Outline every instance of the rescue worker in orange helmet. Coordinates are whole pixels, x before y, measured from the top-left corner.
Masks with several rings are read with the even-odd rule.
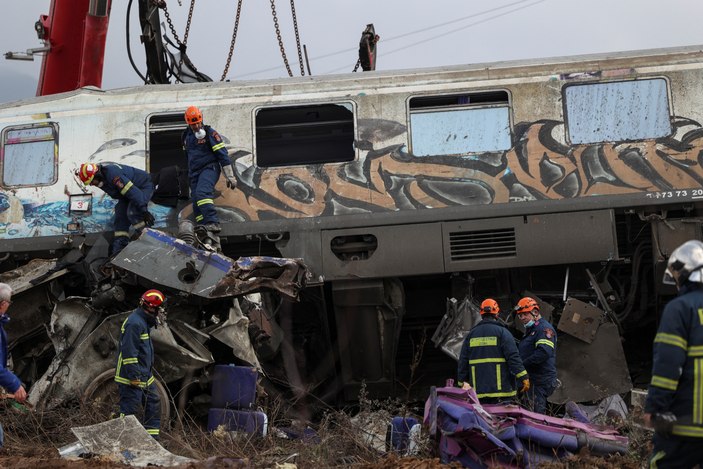
[[[530,387],[530,381],[527,373],[521,361],[513,336],[503,324],[498,321],[499,307],[496,301],[490,298],[483,301],[480,308],[481,320],[468,333],[463,343],[458,363],[458,384],[465,389],[474,388],[477,396],[483,403],[495,403],[514,400],[517,394],[514,384],[517,379],[521,384],[520,392],[527,392]]]
[[[542,414],[546,412],[547,399],[554,391],[557,385],[556,356],[557,335],[553,326],[541,317],[539,306],[536,300],[530,297],[521,298],[515,308],[515,313],[525,328],[525,334],[518,347],[522,361],[531,379],[531,387],[527,395],[528,407],[535,411]]]
[[[75,173],[83,184],[98,187],[117,201],[113,222],[115,231],[111,249],[113,255],[122,250],[129,242],[129,229],[141,230],[146,226],[152,226],[155,220],[152,214],[148,211],[148,204],[154,192],[154,186],[150,174],[135,167],[113,163],[83,163]]]
[[[669,257],[663,283],[677,286],[678,296],[667,303],[662,313],[653,346],[653,367],[644,409],[645,424],[654,427],[653,448],[649,466],[653,468],[680,468],[703,467],[703,243],[698,240],[690,240],[677,247]]]
[[[214,233],[220,232],[219,219],[215,208],[213,199],[215,186],[220,177],[221,167],[226,179],[226,184],[229,189],[236,189],[236,183],[233,168],[222,138],[218,132],[208,125],[204,125],[202,112],[195,106],[189,106],[185,112],[185,119],[189,127],[182,135],[183,147],[187,157],[193,208],[196,223],[203,226],[208,230]]]
[[[119,353],[116,368],[115,380],[118,384],[120,416],[131,415],[138,415],[142,405],[144,409],[144,418],[142,424],[149,434],[158,440],[160,432],[160,419],[161,415],[160,400],[152,370],[154,362],[154,351],[150,333],[150,329],[161,324],[165,316],[166,296],[159,290],[152,289],[145,292],[140,299],[139,305],[127,318],[122,324],[119,347]]]

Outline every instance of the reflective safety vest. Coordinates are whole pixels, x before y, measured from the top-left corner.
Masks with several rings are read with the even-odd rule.
[[[458,380],[460,385],[464,382],[469,382],[476,391],[478,398],[486,397],[495,398],[512,397],[516,395],[515,380],[527,377],[527,373],[523,365],[514,339],[511,333],[500,323],[495,318],[484,315],[481,321],[475,326],[471,330],[464,340],[458,364]]]
[[[139,387],[146,387],[155,381],[152,372],[154,360],[154,353],[150,333],[150,327],[156,324],[154,319],[139,306],[122,324],[121,329],[119,352],[116,369],[115,379],[117,383],[129,385],[136,381]]]
[[[673,436],[703,438],[703,285],[696,283],[687,283],[679,290],[679,296],[672,300],[665,306],[653,346],[653,365],[652,376],[645,404],[645,413],[662,413],[671,412],[678,418],[673,428]]]

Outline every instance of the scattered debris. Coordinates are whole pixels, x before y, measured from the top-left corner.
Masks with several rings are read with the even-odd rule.
[[[134,415],[130,415],[122,418],[118,418],[90,426],[72,428],[72,431],[78,439],[78,444],[72,444],[59,450],[63,458],[75,457],[76,453],[103,456],[135,467],[158,466],[170,467],[195,461],[192,459],[175,455],[166,450],[153,438],[147,432]]]
[[[443,462],[457,461],[468,467],[488,465],[518,465],[522,467],[531,467],[542,462],[556,460],[578,452],[584,447],[595,455],[624,454],[628,451],[628,438],[620,435],[612,428],[597,426],[531,412],[515,405],[481,405],[474,392],[453,387],[433,388],[425,406],[425,424],[429,426],[431,436],[438,438],[440,457]]]

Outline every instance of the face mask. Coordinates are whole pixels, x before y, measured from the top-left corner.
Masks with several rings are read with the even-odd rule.
[[[102,188],[104,183],[103,181],[99,181],[97,185],[97,187]]]
[[[195,132],[195,135],[197,139],[201,139],[205,138],[206,134],[206,131],[202,128]]]
[[[535,321],[534,320],[531,320],[526,324],[525,325],[526,328],[532,327],[535,323]]]

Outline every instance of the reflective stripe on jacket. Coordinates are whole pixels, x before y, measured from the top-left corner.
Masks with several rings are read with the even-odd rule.
[[[672,300],[665,306],[653,346],[653,365],[652,376],[645,404],[645,413],[662,413],[671,412],[678,418],[673,430],[675,436],[703,438],[703,285],[696,283],[686,283],[680,290],[678,297]]]
[[[531,381],[535,384],[553,384],[557,378],[556,363],[556,355],[557,335],[552,325],[544,319],[540,318],[530,327],[526,329],[525,336],[520,342],[518,346],[520,355],[524,366],[528,373]]]
[[[133,381],[138,381],[139,387],[146,387],[154,381],[152,370],[154,359],[153,347],[149,331],[151,326],[155,324],[155,320],[139,306],[122,324],[119,348],[119,353],[116,368],[115,381],[121,384],[131,385]]]
[[[479,398],[484,397],[498,398],[515,396],[516,392],[514,384],[515,379],[525,378],[527,373],[522,363],[512,334],[500,323],[495,318],[483,316],[482,320],[475,326],[471,330],[467,335],[462,346],[458,364],[458,382],[469,382],[474,387]]]
[[[189,127],[182,135],[183,148],[187,155],[189,175],[192,176],[210,164],[217,162],[223,167],[227,166],[231,164],[223,139],[214,129],[207,125],[203,127],[207,133],[204,139],[197,139],[193,131]]]
[[[126,200],[135,204],[138,209],[144,214],[147,210],[149,200],[154,189],[150,174],[142,170],[129,166],[111,163],[109,164],[100,164],[102,174],[105,179],[101,189],[111,197],[118,200]]]

